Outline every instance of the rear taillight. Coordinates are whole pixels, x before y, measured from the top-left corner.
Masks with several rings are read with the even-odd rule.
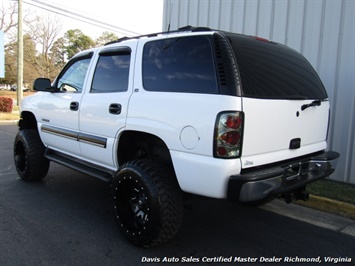
[[[241,153],[244,117],[243,112],[222,112],[217,116],[215,129],[214,144],[214,156],[220,158],[235,158],[240,157]]]

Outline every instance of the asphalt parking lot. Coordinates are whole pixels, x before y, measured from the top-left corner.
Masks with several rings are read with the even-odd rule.
[[[303,258],[316,264],[318,257],[324,264],[328,257],[328,262],[334,264],[335,260],[341,258],[345,260],[344,264],[355,263],[355,238],[352,234],[353,225],[350,220],[307,209],[308,219],[299,219],[305,207],[289,205],[277,201],[262,208],[248,207],[220,200],[193,199],[185,210],[184,220],[179,234],[174,240],[162,246],[149,249],[138,248],[126,242],[121,236],[113,218],[110,190],[108,185],[92,178],[52,163],[47,177],[40,182],[28,183],[20,180],[14,167],[12,156],[13,140],[17,131],[16,126],[0,124],[0,265],[138,265],[150,263],[171,265],[204,263],[210,265],[218,265],[242,263],[269,264],[280,262],[290,262],[301,265],[293,260]]]

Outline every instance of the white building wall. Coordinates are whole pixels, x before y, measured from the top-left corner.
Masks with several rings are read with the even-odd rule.
[[[211,28],[258,36],[277,42],[282,43],[302,53],[316,69],[326,88],[331,102],[331,123],[328,140],[330,148],[341,153],[341,157],[336,171],[331,178],[342,181],[355,183],[355,72],[355,0],[350,0],[164,0],[163,30],[167,30],[170,22],[170,29],[174,30],[185,25],[200,26],[206,26]]]

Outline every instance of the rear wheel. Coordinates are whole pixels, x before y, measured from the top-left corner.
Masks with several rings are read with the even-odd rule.
[[[118,171],[113,181],[114,210],[122,235],[132,243],[138,246],[147,247],[158,245],[168,241],[174,237],[178,231],[182,220],[183,205],[182,193],[173,174],[173,171],[163,167],[151,160],[139,160],[125,163]]]
[[[20,131],[19,131],[15,138],[14,147],[14,158],[16,169],[19,175],[23,180],[28,181],[33,181],[40,180],[45,177],[48,171],[49,167],[49,160],[44,157],[45,148],[41,141],[41,140],[37,131],[33,129],[25,129]]]

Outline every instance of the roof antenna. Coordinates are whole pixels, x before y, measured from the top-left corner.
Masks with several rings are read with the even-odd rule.
[[[169,22],[167,32],[168,34],[170,31],[171,21],[172,17],[173,3],[172,1],[171,5],[169,18]]]

